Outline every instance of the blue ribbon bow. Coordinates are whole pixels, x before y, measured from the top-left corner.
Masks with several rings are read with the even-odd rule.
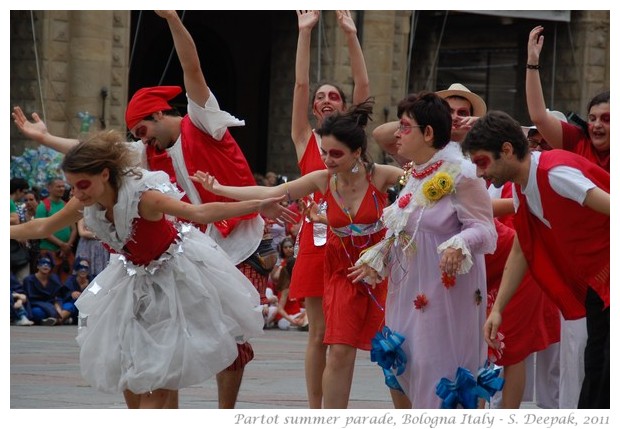
[[[479,396],[483,398],[488,402],[495,393],[503,389],[505,380],[499,377],[501,370],[500,368],[490,369],[488,361],[484,367],[480,368],[478,372],[477,382],[478,386]]]
[[[405,337],[400,333],[391,331],[389,327],[384,326],[381,332],[377,332],[375,336],[371,341],[372,348],[371,351],[371,361],[376,362],[383,370],[386,385],[391,388],[396,390],[403,391],[396,378],[397,375],[401,375],[404,371],[407,362],[407,358],[400,345],[405,341]]]
[[[441,409],[454,409],[460,404],[463,408],[470,409],[477,409],[479,397],[489,401],[495,393],[503,388],[504,380],[499,377],[500,369],[491,370],[487,364],[479,369],[477,379],[475,379],[472,373],[467,369],[460,367],[457,370],[454,382],[445,378],[441,379],[436,388],[436,393],[442,400]]]
[[[454,383],[446,378],[442,378],[436,388],[436,394],[443,400],[441,404],[441,409],[455,409],[459,404],[468,409],[473,409],[477,408],[476,381],[470,371],[460,366],[457,370]]]

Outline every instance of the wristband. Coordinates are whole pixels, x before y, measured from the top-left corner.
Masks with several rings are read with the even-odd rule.
[[[526,69],[531,70],[538,70],[540,69],[540,65],[536,64],[538,65],[526,64]]]

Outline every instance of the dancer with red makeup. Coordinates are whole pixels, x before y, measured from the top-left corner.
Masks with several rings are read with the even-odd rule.
[[[317,132],[321,138],[321,154],[327,169],[311,172],[293,181],[274,187],[233,187],[220,185],[211,175],[201,175],[207,188],[217,194],[240,200],[286,195],[293,200],[313,192],[322,192],[327,202],[326,214],[315,216],[312,220],[325,222],[329,227],[325,252],[323,310],[325,317],[325,331],[324,342],[328,349],[326,365],[322,375],[323,408],[346,408],[349,400],[357,349],[370,350],[372,338],[383,326],[386,281],[377,281],[374,277],[353,284],[350,274],[360,253],[381,239],[384,231],[380,218],[386,203],[386,189],[397,182],[403,171],[396,167],[371,163],[366,159],[367,138],[364,130],[373,106],[371,101],[353,107],[345,113],[336,112],[325,119]]]
[[[585,376],[579,399],[579,408],[609,408],[610,389],[609,364],[610,260],[610,218],[609,173],[581,156],[560,150],[529,152],[527,141],[518,123],[504,112],[494,111],[480,119],[472,128],[461,145],[477,167],[477,174],[498,186],[510,181],[513,185],[514,202],[516,207],[515,224],[516,235],[504,272],[496,301],[485,325],[485,339],[493,347],[502,318],[501,313],[520,283],[527,268],[540,286],[556,304],[567,321],[586,317],[588,336],[585,351]]]
[[[68,182],[74,187],[74,195],[64,208],[48,218],[36,219],[10,229],[11,237],[16,239],[45,237],[51,231],[76,222],[83,217],[87,226],[117,255],[80,295],[75,304],[79,311],[78,342],[80,346],[80,365],[83,377],[94,387],[105,392],[123,392],[128,408],[166,408],[175,402],[178,389],[199,384],[228,367],[238,356],[237,344],[262,334],[263,320],[259,308],[259,297],[253,285],[236,269],[227,256],[215,242],[190,224],[169,220],[175,218],[205,224],[252,213],[277,216],[285,210],[279,203],[283,198],[242,202],[192,204],[181,201],[182,194],[163,172],[151,172],[134,167],[133,157],[119,132],[105,132],[77,145],[66,154],[62,167]]]
[[[308,106],[311,101],[312,113],[319,128],[325,119],[336,112],[344,112],[346,108],[346,98],[342,89],[331,83],[320,83],[310,99],[310,50],[312,30],[319,20],[321,11],[311,10],[297,11],[299,31],[295,67],[295,84],[293,97],[291,135],[296,151],[298,163],[302,175],[326,168],[320,153],[321,138],[313,128],[308,117]],[[309,322],[309,334],[305,357],[305,374],[309,408],[321,408],[323,400],[322,385],[322,377],[325,367],[327,347],[323,342],[325,331],[325,324],[322,301],[324,288],[322,276],[316,274],[322,272],[325,257],[326,229],[324,225],[315,225],[308,216],[303,221],[298,238],[299,246],[296,268],[292,276],[289,294],[292,298],[304,300]],[[350,11],[338,10],[336,14],[338,24],[346,37],[353,81],[353,104],[359,104],[370,96],[369,80],[360,43],[357,37],[357,30]],[[315,191],[309,198],[313,203],[320,204],[325,196],[319,191]]]
[[[134,161],[154,171],[164,171],[185,194],[184,199],[194,204],[229,201],[195,186],[189,178],[199,168],[208,170],[224,183],[237,186],[254,185],[255,180],[243,153],[227,128],[244,125],[244,122],[221,110],[213,93],[206,83],[194,41],[175,11],[155,11],[167,22],[182,69],[187,99],[187,116],[180,116],[170,105],[171,100],[181,94],[183,89],[177,86],[162,86],[143,88],[137,91],[128,104],[125,117],[127,126],[131,133],[144,144],[137,142],[130,143],[135,150]],[[263,237],[264,221],[255,212],[199,226],[215,241],[244,273],[252,273],[253,269],[246,261],[257,251]],[[253,359],[254,354],[250,343],[239,345],[238,359],[231,366],[217,375],[219,408],[234,408],[242,379],[245,365]],[[13,113],[14,122],[25,135],[45,145],[64,153],[77,144],[76,140],[61,138],[49,134],[44,123],[33,113],[34,122],[29,122],[18,106]],[[250,276],[261,280],[266,288],[266,278],[262,276]],[[268,299],[263,294],[260,299],[265,303]]]

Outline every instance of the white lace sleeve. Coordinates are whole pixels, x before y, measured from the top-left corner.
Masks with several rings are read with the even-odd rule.
[[[384,239],[367,249],[354,264],[358,266],[365,264],[376,271],[381,279],[386,278],[388,269],[385,261],[391,246],[391,241]]]
[[[438,246],[439,254],[449,247],[461,249],[466,257],[462,264],[460,274],[468,272],[472,265],[472,253],[491,253],[495,251],[497,240],[497,234],[493,219],[491,202],[483,180],[470,178],[462,177],[457,184],[456,192],[451,195],[457,214],[458,218],[462,225],[461,231],[457,234]]]

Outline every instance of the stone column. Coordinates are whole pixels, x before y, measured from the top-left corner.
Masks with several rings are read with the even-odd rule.
[[[79,130],[82,139],[85,130],[81,128],[82,120],[76,116],[80,113],[88,113],[93,120],[90,130],[95,130],[101,128],[101,121],[103,113],[101,92],[103,88],[108,93],[110,85],[110,72],[112,65],[112,45],[113,27],[112,23],[113,11],[71,11],[69,17],[69,25],[71,33],[69,44],[68,78],[69,84],[67,90],[67,115],[71,120],[74,129]]]

